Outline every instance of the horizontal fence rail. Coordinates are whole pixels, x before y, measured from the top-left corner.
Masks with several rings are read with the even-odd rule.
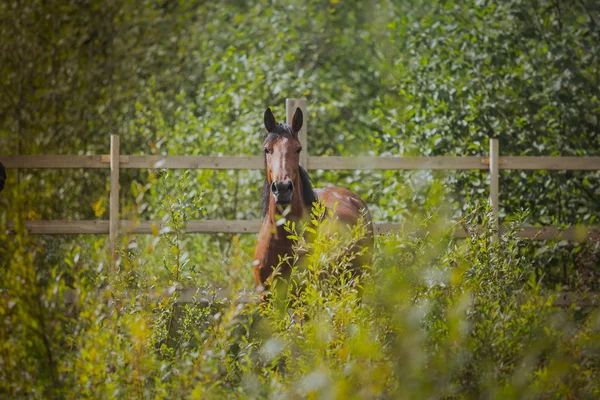
[[[386,157],[367,156],[349,157],[327,156],[308,156],[308,170],[489,170],[489,157],[478,156]],[[260,170],[264,168],[264,158],[259,156],[147,156],[121,155],[119,165],[121,169],[206,169],[229,170]],[[15,169],[76,169],[81,168],[110,169],[110,155],[64,155],[48,156],[42,155],[4,156],[0,155],[0,160],[6,168]],[[600,157],[562,157],[499,156],[499,170],[600,170]]]

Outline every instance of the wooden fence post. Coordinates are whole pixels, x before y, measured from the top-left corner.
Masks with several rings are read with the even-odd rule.
[[[109,228],[109,236],[111,256],[111,261],[110,272],[112,273],[116,271],[117,252],[117,240],[119,224],[119,193],[120,151],[120,139],[119,135],[111,135],[110,158],[110,183]]]
[[[490,152],[489,166],[490,176],[490,196],[489,200],[492,207],[493,217],[492,223],[499,232],[499,222],[499,143],[498,139],[490,138],[489,142]]]
[[[308,172],[308,151],[307,134],[308,116],[306,104],[306,99],[286,99],[286,117],[287,123],[291,125],[293,116],[297,108],[301,108],[303,115],[303,124],[301,130],[299,134],[299,139],[302,146],[303,150],[300,154],[300,163]]]

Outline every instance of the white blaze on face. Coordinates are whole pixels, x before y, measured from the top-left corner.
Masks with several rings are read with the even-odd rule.
[[[280,163],[280,181],[283,181],[288,174],[286,169],[287,165],[287,148],[286,143],[288,142],[288,138],[283,136],[282,141],[282,152],[280,158],[279,157]]]
[[[287,168],[287,158],[288,146],[286,145],[289,140],[289,137],[281,137],[281,146],[276,146],[280,149],[274,151],[272,157],[274,157],[273,161],[272,166],[273,179],[279,182],[282,182],[286,180],[286,178],[291,179],[288,173]]]

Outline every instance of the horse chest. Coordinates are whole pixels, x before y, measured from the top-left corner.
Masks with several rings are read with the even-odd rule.
[[[287,232],[281,227],[274,228],[267,226],[261,230],[255,252],[255,263],[257,266],[255,273],[260,280],[260,282],[264,282],[273,272],[278,266],[280,274],[288,279],[293,263],[293,241],[287,238]]]

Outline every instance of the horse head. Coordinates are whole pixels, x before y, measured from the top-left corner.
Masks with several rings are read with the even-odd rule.
[[[302,146],[298,137],[303,121],[303,114],[300,108],[296,108],[291,125],[284,123],[277,123],[275,118],[269,107],[264,114],[264,123],[267,134],[263,142],[263,148],[265,163],[265,184],[263,190],[263,218],[270,212],[274,212],[277,206],[291,206],[291,217],[301,217],[306,208],[310,208],[316,197],[313,191],[307,174],[300,164],[300,154]]]

